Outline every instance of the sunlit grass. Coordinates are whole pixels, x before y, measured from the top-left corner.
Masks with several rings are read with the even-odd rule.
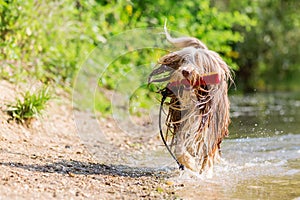
[[[31,93],[30,91],[25,91],[27,92],[23,93],[21,98],[17,98],[15,102],[7,105],[7,112],[11,119],[23,124],[24,123],[29,124],[32,119],[37,117],[41,115],[42,111],[45,109],[47,102],[51,99],[51,95],[49,91],[49,87],[44,87],[35,93]]]

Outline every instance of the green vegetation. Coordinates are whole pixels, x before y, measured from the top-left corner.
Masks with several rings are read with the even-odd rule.
[[[255,21],[255,25],[248,31],[240,30],[244,37],[244,41],[236,44],[234,49],[239,52],[240,56],[235,61],[240,67],[237,73],[237,85],[245,91],[254,91],[254,89],[260,91],[275,91],[300,90],[300,59],[299,55],[300,51],[300,15],[297,13],[300,6],[300,1],[296,0],[265,0],[261,1],[257,0],[231,0],[229,1],[219,1],[225,4],[216,4],[224,10],[232,12],[238,11]]]
[[[0,0],[0,77],[13,82],[23,81],[30,77],[34,77],[46,84],[52,83],[67,89],[71,89],[76,78],[76,73],[91,51],[99,45],[104,44],[114,35],[136,28],[163,27],[166,18],[172,35],[176,31],[183,35],[189,35],[201,39],[209,48],[218,52],[236,72],[236,82],[238,90],[242,91],[291,90],[299,90],[300,60],[299,56],[300,28],[298,10],[300,2],[296,0],[267,0],[263,1],[253,0],[240,1],[236,0],[204,0],[198,1],[190,0],[182,1],[168,0],[146,1],[136,0],[76,0],[48,1]],[[159,57],[165,53],[164,51],[156,51],[149,49],[130,52],[120,57],[112,63],[99,81],[99,87],[106,90],[116,90],[119,79],[125,76],[131,70],[139,70],[139,66],[152,67]],[[143,85],[131,96],[132,104],[143,107],[147,105],[152,94],[146,94]],[[108,99],[102,93],[96,95],[100,101],[95,103],[95,107],[102,112],[108,112],[110,108]]]
[[[46,104],[49,100],[51,97],[48,87],[44,87],[35,93],[31,93],[30,91],[25,91],[27,92],[23,93],[22,98],[18,98],[15,103],[8,104],[7,107],[8,107],[7,112],[11,118],[11,120],[15,120],[18,122],[28,124],[32,121],[31,120],[40,115],[45,108]]]
[[[212,49],[214,49],[223,55],[233,66],[237,67],[235,63],[231,61],[236,53],[232,51],[232,44],[244,40],[238,32],[232,31],[232,26],[235,24],[243,26],[251,26],[251,21],[248,17],[237,12],[232,13],[228,12],[220,12],[215,8],[211,8],[208,0],[203,0],[198,4],[191,0],[182,2],[172,1],[136,1],[131,2],[123,0],[117,1],[75,1],[69,0],[59,1],[33,1],[11,0],[4,1],[0,1],[1,23],[1,31],[0,40],[2,45],[0,59],[7,69],[15,67],[22,68],[22,72],[26,75],[33,75],[45,82],[52,81],[63,84],[67,83],[71,84],[78,68],[94,47],[105,42],[111,36],[130,29],[140,27],[162,27],[166,18],[169,22],[169,28],[180,32],[200,38]],[[138,56],[130,60],[133,64],[141,62]]]

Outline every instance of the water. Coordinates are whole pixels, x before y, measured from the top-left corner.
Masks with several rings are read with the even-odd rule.
[[[235,96],[231,97],[232,106],[232,123],[230,127],[230,137],[223,142],[222,149],[224,160],[219,164],[215,166],[214,175],[211,179],[204,178],[200,179],[181,177],[177,181],[185,182],[186,186],[178,191],[180,196],[186,199],[291,199],[300,199],[300,95],[291,93],[286,94],[257,94],[249,96]]]
[[[223,199],[292,199],[300,196],[300,135],[287,134],[285,135],[261,138],[253,138],[231,139],[226,140],[223,145],[223,156],[224,160],[219,164],[215,166],[213,178],[207,179],[191,179],[184,177],[178,180],[187,184],[185,188],[180,191],[181,196],[187,198],[196,199],[201,196],[201,199],[208,199],[212,198]]]
[[[231,115],[232,121],[230,129],[231,133],[229,138],[258,137],[265,137],[284,134],[300,134],[300,93],[280,93],[276,94],[256,94],[245,96],[231,96]]]

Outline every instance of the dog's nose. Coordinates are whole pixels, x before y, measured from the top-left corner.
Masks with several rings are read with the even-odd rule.
[[[190,73],[188,71],[184,70],[182,70],[182,74],[186,79],[188,77]]]

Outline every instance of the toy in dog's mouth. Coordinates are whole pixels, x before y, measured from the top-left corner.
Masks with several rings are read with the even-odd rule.
[[[167,87],[172,89],[173,91],[176,87],[180,87],[183,86],[188,89],[190,89],[198,87],[202,85],[202,86],[214,84],[218,84],[220,82],[219,75],[216,73],[212,73],[210,74],[206,74],[202,75],[194,82],[192,82],[189,80],[188,79],[176,80],[172,82],[168,83],[168,85]],[[190,73],[184,70],[181,72],[185,75]]]
[[[149,75],[149,83],[160,83],[160,87],[159,91],[162,96],[159,125],[162,139],[168,150],[177,162],[180,169],[187,168],[196,172],[202,173],[205,169],[212,169],[213,165],[220,155],[220,145],[224,137],[228,135],[228,127],[230,122],[229,115],[229,103],[227,94],[228,86],[228,80],[231,80],[231,73],[230,69],[217,53],[208,49],[202,42],[195,38],[187,37],[174,39],[169,34],[165,28],[167,39],[176,47],[182,48],[177,51],[169,53],[160,59],[159,66]],[[167,105],[169,109],[166,119],[166,131],[164,135],[161,125],[161,117],[163,105]]]

